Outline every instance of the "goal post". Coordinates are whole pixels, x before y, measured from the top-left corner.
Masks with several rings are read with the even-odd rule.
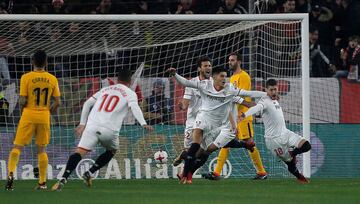
[[[184,122],[184,113],[177,110],[176,104],[183,93],[181,87],[165,78],[165,69],[171,66],[178,67],[181,75],[192,77],[197,75],[196,59],[207,54],[213,61],[213,66],[227,66],[227,55],[232,51],[240,52],[243,56],[243,65],[246,70],[250,70],[256,76],[251,76],[255,81],[253,89],[261,89],[261,83],[267,78],[275,78],[295,84],[295,88],[301,96],[285,93],[284,100],[292,100],[282,109],[287,109],[292,102],[300,106],[285,113],[285,119],[289,122],[290,128],[310,141],[310,90],[309,67],[309,23],[308,14],[273,14],[211,15],[16,15],[0,15],[0,57],[4,56],[8,61],[9,71],[12,78],[12,89],[18,90],[20,76],[25,72],[31,70],[30,59],[31,55],[36,48],[43,48],[48,52],[50,73],[60,76],[59,83],[66,104],[53,118],[52,142],[56,143],[50,149],[55,152],[64,151],[67,156],[76,143],[71,132],[79,120],[79,111],[83,102],[100,88],[113,83],[116,75],[115,66],[119,65],[133,69],[136,83],[132,88],[138,87],[144,99],[150,96],[155,85],[162,85],[165,93],[166,103],[171,99],[168,105],[172,113],[170,121],[157,123],[155,133],[148,136],[135,125],[134,118],[128,117],[121,133],[130,137],[120,136],[120,152],[116,158],[119,164],[114,163],[103,172],[103,177],[142,178],[161,176],[161,172],[151,170],[152,155],[160,149],[168,151],[170,162],[181,148]],[[267,169],[275,168],[274,175],[288,176],[287,170],[279,164],[266,149],[264,144],[262,122],[256,122],[255,138],[263,157],[266,157]],[[19,115],[17,102],[14,97],[8,100],[16,108],[9,115],[9,119],[2,131],[9,138],[13,138]],[[234,168],[242,168],[241,163],[250,163],[244,158],[249,156],[235,149],[230,156]],[[36,154],[33,146],[29,146],[30,150],[26,151],[23,167],[29,164],[36,166]],[[311,176],[310,152],[303,155],[302,167],[305,177]],[[0,154],[4,163],[11,147],[11,140],[2,140]],[[59,171],[66,157],[59,157],[54,153],[48,159],[57,161],[53,164],[53,171]],[[255,172],[240,172],[234,177],[249,176]],[[17,90],[7,95],[19,94]],[[13,52],[9,52],[11,46],[15,47]],[[168,170],[169,177],[175,173]],[[97,148],[95,153],[101,152],[101,148]],[[23,168],[21,175],[27,175]],[[126,167],[115,167],[120,164]],[[211,163],[205,166],[211,168]],[[172,169],[171,164],[166,167]],[[119,168],[119,173],[114,169]]]

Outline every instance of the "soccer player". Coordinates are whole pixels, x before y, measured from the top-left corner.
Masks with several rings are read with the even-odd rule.
[[[233,73],[230,79],[230,83],[234,84],[237,88],[247,90],[251,90],[251,79],[248,73],[240,67],[241,63],[241,58],[240,54],[236,53],[230,53],[228,62],[229,66]],[[251,116],[242,121],[238,122],[237,127],[238,135],[237,133],[237,138],[244,141],[253,141],[254,133],[252,121],[253,119]],[[205,178],[212,180],[218,180],[224,164],[228,157],[230,149],[228,148],[222,148],[219,153],[216,166],[214,172],[204,175]],[[257,173],[254,179],[258,180],[267,179],[267,174],[263,166],[259,151],[256,147],[255,147],[253,152],[249,151],[248,152],[252,160],[255,167],[256,167]],[[238,113],[246,112],[249,108],[245,106],[238,103],[237,107],[238,109]],[[246,97],[245,100],[250,102],[252,98]]]
[[[197,89],[186,87],[185,90],[182,102],[180,104],[180,108],[183,110],[187,109],[187,115],[186,124],[184,132],[184,148],[182,152],[176,157],[173,163],[173,166],[178,166],[186,157],[186,153],[192,142],[192,133],[193,127],[197,113],[198,113],[201,106],[201,97],[199,92]],[[202,57],[198,59],[197,64],[199,75],[196,77],[190,80],[199,82],[197,81],[207,80],[211,78],[211,73],[212,67],[210,58],[206,57]]]
[[[226,83],[226,70],[222,68],[217,68],[213,69],[213,80],[194,81],[188,80],[175,73],[177,72],[173,67],[168,70],[170,76],[174,76],[178,82],[184,86],[198,89],[200,91],[202,103],[200,110],[196,117],[193,132],[193,140],[188,152],[182,177],[183,179],[183,183],[191,183],[192,175],[192,170],[194,167],[196,158],[195,155],[200,148],[201,143],[205,149],[211,148],[210,152],[224,146],[228,143],[233,140],[235,136],[230,132],[233,132],[231,128],[221,130],[220,137],[217,137],[215,141],[208,134],[215,129],[224,126],[232,116],[229,116],[229,112],[234,101],[234,96],[244,96],[261,97],[265,95],[265,92],[249,91],[238,89],[230,84]],[[240,146],[245,147],[246,143],[241,143]],[[233,129],[236,129],[235,122],[234,125]]]
[[[92,174],[107,164],[113,157],[118,149],[119,143],[118,135],[124,119],[130,109],[136,119],[143,128],[149,131],[153,131],[152,127],[147,125],[139,106],[136,93],[129,88],[131,81],[131,71],[127,69],[120,69],[118,73],[118,84],[103,88],[92,96],[84,103],[81,115],[80,124],[75,130],[76,135],[81,138],[77,148],[73,154],[69,157],[64,174],[63,174],[61,179],[53,185],[52,190],[61,190],[66,183],[68,178],[77,165],[88,152],[94,149],[98,142],[107,150],[97,158],[94,165],[87,171],[82,176],[86,185],[89,187],[92,185]]]
[[[289,172],[295,176],[300,183],[307,183],[309,182],[298,170],[296,166],[296,155],[309,151],[311,148],[310,142],[295,133],[287,129],[285,123],[283,112],[281,107],[278,101],[278,92],[277,81],[273,79],[269,79],[266,83],[266,87],[267,95],[263,97],[259,101],[256,106],[252,107],[247,111],[239,116],[239,119],[243,121],[247,117],[248,117],[257,113],[261,113],[263,120],[265,128],[265,142],[268,149],[270,151],[276,156],[286,163],[288,167]],[[295,149],[291,150],[292,147],[295,147]]]
[[[50,113],[55,113],[60,103],[60,93],[57,78],[45,70],[47,63],[47,55],[45,51],[41,50],[37,50],[32,56],[33,71],[22,75],[20,83],[20,97],[19,102],[22,113],[18,126],[14,142],[14,145],[9,155],[8,166],[8,177],[5,189],[8,190],[13,190],[14,173],[19,160],[20,154],[24,146],[30,143],[33,135],[35,135],[35,141],[37,146],[39,174],[39,181],[36,189],[40,190],[47,189],[46,182],[46,178],[48,162],[48,157],[45,150],[50,140]],[[50,107],[50,101],[51,97],[54,97],[54,102]]]

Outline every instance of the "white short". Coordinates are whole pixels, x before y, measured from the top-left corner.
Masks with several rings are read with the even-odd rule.
[[[200,129],[204,131],[202,132],[210,132],[218,128],[223,125],[222,124],[221,121],[215,120],[211,118],[210,118],[203,113],[205,112],[199,112],[196,117],[195,122],[193,126],[193,129]]]
[[[201,112],[197,114],[194,126],[194,129],[199,129],[203,130],[203,139],[201,144],[201,148],[205,150],[209,147],[212,143],[219,148],[223,147],[224,146],[233,139],[235,138],[235,133],[231,130],[230,125],[229,123],[224,124],[219,122],[218,120],[215,120],[205,116],[202,111]]]
[[[192,143],[192,135],[193,127],[185,127],[184,134],[184,148],[190,148],[190,147]]]
[[[285,130],[282,134],[281,136],[273,138],[265,138],[265,142],[268,149],[271,153],[279,158],[284,161],[287,162],[291,161],[292,158],[289,153],[289,148],[292,147],[298,147],[298,146],[300,142],[303,138],[299,135],[289,130]]]
[[[109,150],[117,150],[119,146],[119,133],[118,131],[114,131],[107,128],[96,126],[91,125],[87,125],[83,133],[79,143],[77,147],[82,148],[88,150],[93,150],[99,142],[105,149]]]
[[[203,134],[203,139],[201,144],[201,148],[205,150],[213,143],[216,147],[221,148],[225,146],[227,144],[232,140],[234,139],[236,135],[235,134],[228,126],[222,126],[220,127],[215,129],[209,132]]]

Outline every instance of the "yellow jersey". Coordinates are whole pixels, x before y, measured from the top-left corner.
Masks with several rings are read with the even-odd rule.
[[[235,74],[233,74],[230,78],[230,82],[240,89],[249,90],[251,90],[251,79],[249,75],[246,71],[242,70],[240,71],[242,72]],[[248,109],[248,107],[238,104],[237,103],[238,113],[240,116],[241,112],[245,113]],[[243,121],[251,121],[253,120],[252,116],[248,117]],[[245,100],[249,102],[251,101],[251,98],[249,97],[245,97]]]
[[[53,75],[45,71],[33,71],[22,75],[20,83],[20,96],[27,97],[27,102],[24,108],[22,115],[22,120],[35,123],[48,123],[50,120],[50,101],[51,97],[60,97],[60,92],[57,78]]]

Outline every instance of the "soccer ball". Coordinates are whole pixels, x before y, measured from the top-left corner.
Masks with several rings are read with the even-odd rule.
[[[154,159],[156,164],[162,164],[166,163],[168,159],[168,155],[167,152],[160,150],[161,151],[157,151],[154,155]]]

